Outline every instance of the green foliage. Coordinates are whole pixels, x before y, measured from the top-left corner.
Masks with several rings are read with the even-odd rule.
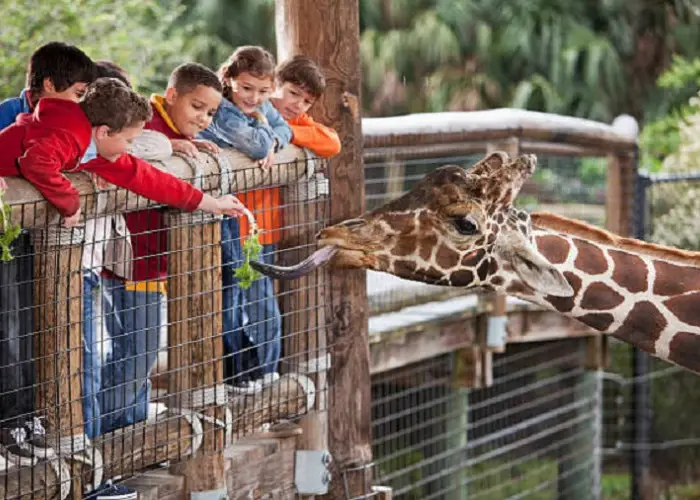
[[[162,0],[158,2],[145,2],[141,0],[125,0],[118,2],[105,2],[101,0],[55,0],[51,2],[38,2],[30,0],[7,0],[3,3],[2,28],[0,36],[0,96],[17,96],[24,86],[26,66],[32,52],[42,44],[55,39],[76,44],[94,59],[109,59],[123,66],[129,73],[138,89],[143,93],[162,92],[172,69],[189,58],[190,54],[189,46],[198,44],[207,36],[195,34],[201,30],[201,23],[175,26],[176,22],[183,12],[184,8],[180,0]]]
[[[19,235],[21,231],[21,227],[11,223],[11,208],[9,205],[5,205],[2,198],[4,191],[0,190],[0,261],[9,261],[13,259],[11,251],[11,245]]]
[[[239,45],[261,45],[275,54],[275,0],[182,0],[186,7],[185,13],[177,24],[184,27],[201,22],[205,26],[208,36],[199,38],[196,42],[190,44],[190,49],[195,59],[215,70],[223,63]]]
[[[700,90],[700,58],[689,60],[680,56],[675,56],[671,67],[658,78],[658,87],[666,91],[666,100],[669,108],[665,115],[659,117],[645,125],[640,136],[640,146],[642,153],[643,165],[648,171],[657,172],[661,170],[665,158],[678,152],[681,142],[680,127],[688,124],[688,117],[698,110],[689,104],[689,98]]]
[[[259,243],[259,235],[257,231],[253,231],[251,235],[246,239],[242,246],[244,259],[242,265],[234,270],[234,276],[238,281],[238,285],[243,289],[248,289],[253,283],[263,275],[250,266],[251,260],[258,260],[263,245]]]

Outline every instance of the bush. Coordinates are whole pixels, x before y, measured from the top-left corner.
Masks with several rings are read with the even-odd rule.
[[[55,0],[51,2],[37,2],[33,0],[6,0],[3,4],[2,28],[0,35],[0,97],[14,97],[24,88],[26,66],[31,53],[42,44],[55,40],[74,44],[78,46],[94,59],[110,59],[124,67],[130,74],[135,86],[144,93],[162,92],[172,68],[188,59],[189,47],[197,43],[202,36],[195,33],[199,25],[177,26],[176,22],[184,10],[180,0],[162,0],[158,2],[146,2],[142,0],[122,0],[118,2],[105,2],[101,0]]]

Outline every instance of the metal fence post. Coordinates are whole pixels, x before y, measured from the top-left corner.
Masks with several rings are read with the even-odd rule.
[[[631,500],[640,500],[647,499],[649,466],[649,450],[646,444],[649,442],[650,426],[649,414],[650,410],[651,388],[647,376],[650,366],[650,358],[648,354],[634,347],[632,362],[633,379],[632,392],[632,417],[631,436],[632,452],[630,457],[631,477]],[[637,173],[635,185],[634,236],[638,239],[642,240],[646,239],[647,209],[647,190],[652,183],[650,178],[645,173]]]

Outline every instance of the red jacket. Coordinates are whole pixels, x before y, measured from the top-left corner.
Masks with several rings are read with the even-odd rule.
[[[162,280],[167,278],[168,273],[167,264],[167,257],[168,241],[163,212],[161,209],[148,209],[125,214],[125,220],[131,236],[133,258],[132,281]],[[151,121],[146,124],[145,128],[161,132],[171,139],[185,139],[185,137],[173,130],[161,113],[165,113],[164,109],[154,104],[153,96],[150,101],[154,112]]]
[[[194,211],[201,201],[203,193],[185,182],[169,174],[160,171],[148,163],[125,153],[115,161],[111,162],[99,156],[84,165],[79,163],[91,141],[92,127],[79,104],[70,101],[43,97],[39,102],[33,114],[20,114],[15,123],[0,132],[0,177],[23,176],[55,207],[62,216],[70,216],[80,208],[79,194],[62,172],[83,170],[95,173],[109,182],[152,200],[188,211]]]

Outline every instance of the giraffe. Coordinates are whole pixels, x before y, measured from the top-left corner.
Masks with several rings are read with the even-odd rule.
[[[534,173],[537,161],[535,155],[523,155],[511,160],[505,152],[493,152],[467,170],[455,165],[444,166],[428,174],[410,191],[401,197],[359,217],[323,229],[317,236],[320,249],[300,265],[288,268],[256,265],[258,269],[279,278],[294,277],[330,260],[334,267],[369,269],[390,273],[406,279],[440,285],[503,292],[572,317],[599,331],[609,333],[651,354],[700,374],[700,254],[656,245],[621,237],[584,223],[548,213],[528,213],[512,205],[524,181]]]

